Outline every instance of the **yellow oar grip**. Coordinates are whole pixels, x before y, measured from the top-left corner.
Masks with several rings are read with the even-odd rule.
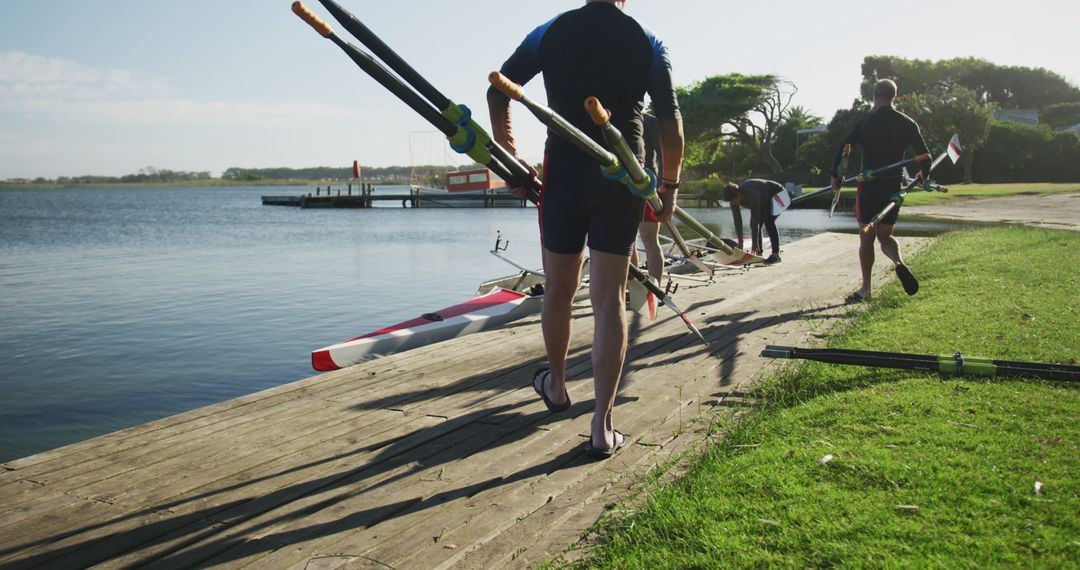
[[[611,114],[607,111],[596,97],[590,96],[584,101],[585,109],[596,126],[602,126],[606,124],[610,121]]]
[[[930,159],[931,155],[928,153],[926,154],[922,154],[915,157],[914,156],[914,161],[917,162],[922,162]]]
[[[295,1],[292,5],[292,11],[321,35],[328,38],[333,34],[332,28],[322,19],[308,8],[301,1]]]
[[[524,90],[521,86],[510,80],[498,71],[494,71],[489,74],[489,82],[501,92],[511,99],[519,101],[524,97]]]

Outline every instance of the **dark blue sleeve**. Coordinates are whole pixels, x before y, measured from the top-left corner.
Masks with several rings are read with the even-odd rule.
[[[516,83],[523,85],[533,78],[542,71],[540,50],[542,41],[548,29],[557,17],[538,27],[528,34],[512,55],[503,65],[499,72]]]
[[[672,77],[672,68],[667,47],[650,30],[644,29],[652,47],[653,58],[649,73],[649,78],[647,90],[652,100],[655,115],[659,118],[670,118],[682,119]]]

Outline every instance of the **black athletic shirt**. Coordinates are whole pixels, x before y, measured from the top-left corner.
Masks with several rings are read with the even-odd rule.
[[[543,73],[549,107],[597,141],[603,141],[600,129],[593,124],[584,108],[585,98],[595,95],[612,113],[612,124],[619,129],[640,159],[644,158],[642,117],[644,94],[650,94],[656,115],[661,118],[674,118],[680,114],[671,76],[671,67],[666,48],[652,33],[612,3],[592,2],[578,9],[563,13],[530,33],[502,67],[501,72],[512,81],[523,85],[538,74]],[[549,131],[546,148],[548,154],[580,151],[569,142]],[[493,90],[491,96],[502,95]]]
[[[862,149],[863,168],[872,170],[903,160],[905,151],[910,145],[918,155],[929,152],[919,127],[914,120],[889,105],[878,109],[856,122],[834,157],[832,171],[835,176],[844,176],[838,172],[842,156],[843,146],[849,144],[859,144]],[[876,179],[895,181],[902,180],[899,168],[896,172],[876,177]],[[928,177],[931,161],[922,161],[921,166],[924,178]]]

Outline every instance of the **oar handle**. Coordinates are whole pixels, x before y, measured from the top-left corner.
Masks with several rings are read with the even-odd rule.
[[[913,158],[914,162],[918,163],[923,162],[930,159],[932,155],[928,153],[924,153]]]
[[[585,99],[584,105],[586,110],[594,124],[598,126],[602,126],[610,122],[611,114],[595,96],[590,96]]]
[[[489,74],[489,82],[501,92],[511,99],[517,101],[521,101],[525,94],[522,86],[512,81],[501,73],[497,71],[494,71]]]
[[[327,23],[298,0],[292,3],[292,11],[321,35],[328,38],[334,34],[333,30]]]

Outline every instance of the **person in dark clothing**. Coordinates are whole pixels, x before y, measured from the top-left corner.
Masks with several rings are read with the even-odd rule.
[[[874,105],[870,114],[856,122],[835,155],[832,170],[832,181],[834,192],[839,190],[843,175],[839,170],[844,144],[861,145],[864,169],[872,170],[900,161],[908,147],[913,148],[916,154],[928,153],[928,149],[919,127],[913,119],[895,109],[893,105],[897,92],[896,82],[884,78],[876,83],[874,89]],[[871,298],[871,275],[875,259],[874,240],[879,242],[882,253],[893,262],[898,276],[906,292],[911,296],[918,291],[918,281],[904,263],[893,230],[900,208],[896,206],[876,227],[874,232],[861,233],[859,254],[862,277],[861,287],[847,297],[848,302],[856,302]],[[858,184],[856,207],[857,217],[861,229],[900,192],[903,178],[901,170],[894,173],[880,176]],[[918,176],[927,180],[931,162],[923,161]]]
[[[777,182],[761,179],[748,179],[738,185],[730,183],[725,187],[723,198],[730,203],[740,249],[743,242],[743,228],[741,206],[750,209],[751,254],[763,255],[762,225],[766,228],[771,244],[771,254],[765,262],[771,264],[782,261],[779,254],[780,248],[778,231],[775,223],[778,216],[773,214],[773,197],[782,192],[786,192],[785,188]]]
[[[590,294],[595,328],[592,354],[595,404],[587,455],[597,458],[607,457],[624,444],[626,436],[613,429],[612,412],[627,346],[625,295],[629,258],[643,214],[644,201],[630,193],[625,186],[604,177],[598,164],[566,140],[550,132],[545,147],[543,190],[540,205],[541,241],[544,248],[545,292],[542,313],[542,328],[550,367],[536,371],[532,385],[551,412],[567,410],[571,403],[566,388],[566,363],[571,335],[571,305],[581,277],[585,245],[589,246]],[[660,221],[669,220],[674,210],[683,154],[682,124],[665,45],[624,11],[623,0],[588,0],[583,7],[563,13],[532,31],[499,70],[510,80],[522,85],[542,72],[549,106],[595,140],[602,140],[601,129],[592,123],[583,105],[586,98],[594,95],[612,112],[612,124],[622,132],[640,160],[644,158],[642,118],[645,94],[650,95],[660,128],[664,175]],[[494,88],[487,93],[494,140],[516,154],[508,99]]]

